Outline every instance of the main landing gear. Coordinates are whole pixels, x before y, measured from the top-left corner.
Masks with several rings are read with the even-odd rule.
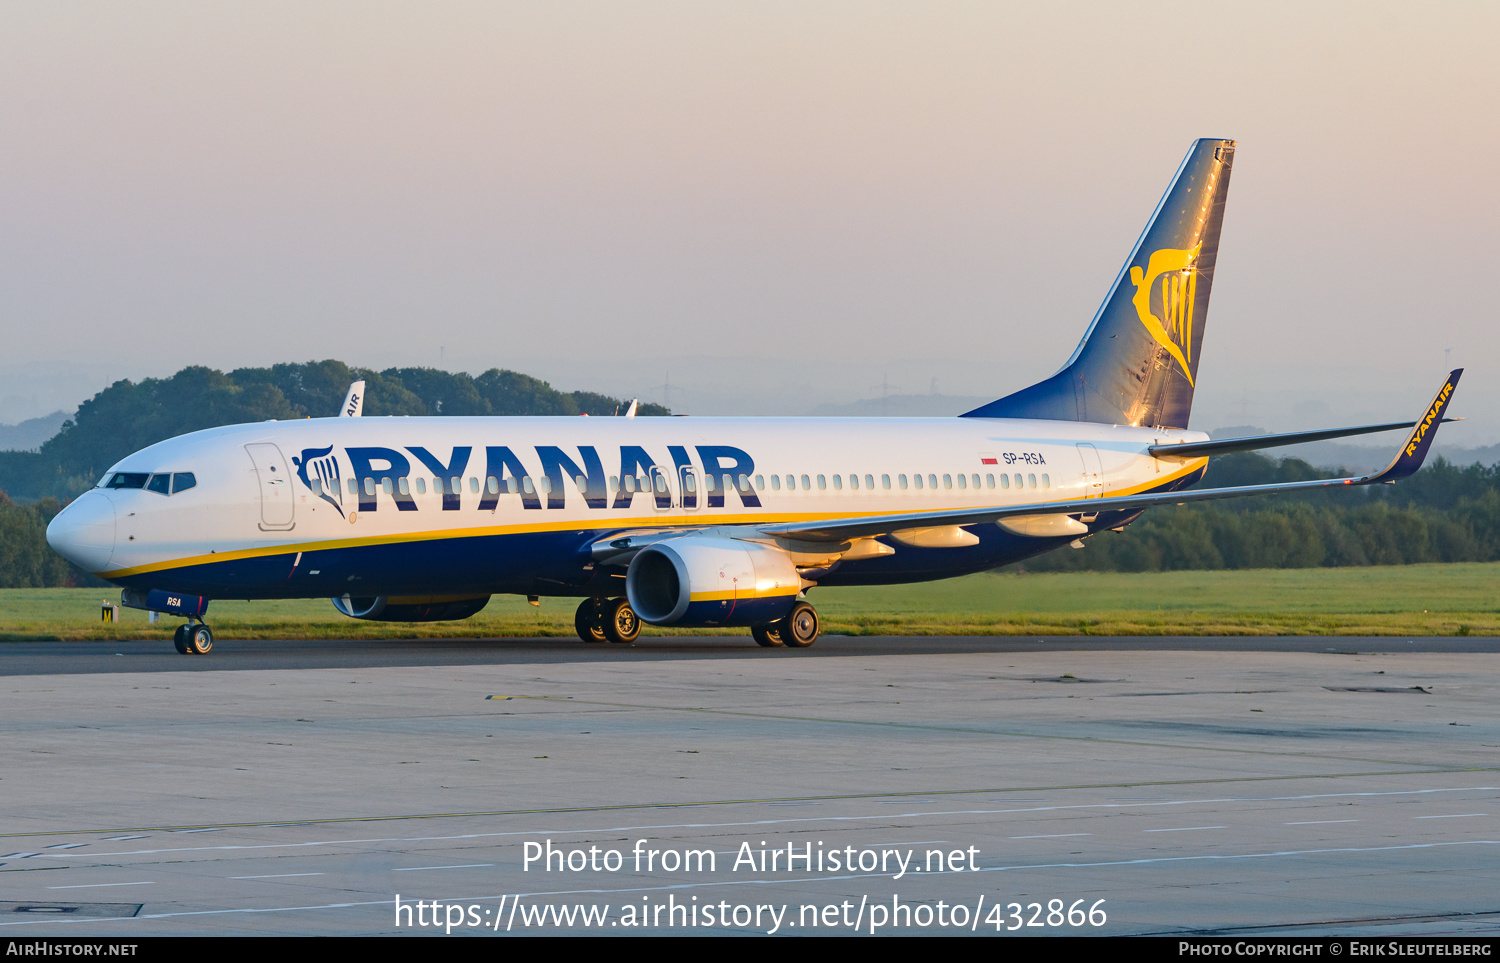
[[[815,609],[806,601],[798,601],[787,616],[774,622],[762,625],[752,626],[752,634],[757,644],[763,647],[785,646],[791,648],[807,648],[815,642],[820,632],[820,621]]]
[[[585,642],[592,643],[610,642],[620,644],[633,643],[641,632],[641,621],[625,598],[607,599],[588,598],[581,603],[575,615],[575,628],[580,639]]]
[[[213,649],[213,636],[208,624],[200,622],[194,623],[190,622],[178,627],[174,634],[174,646],[180,654],[207,654]]]
[[[625,598],[605,599],[588,598],[582,601],[575,613],[575,630],[582,641],[589,643],[631,643],[639,636],[642,623]],[[805,601],[798,601],[787,616],[773,622],[751,627],[752,635],[761,647],[807,648],[815,642],[820,632],[820,621],[816,610]]]

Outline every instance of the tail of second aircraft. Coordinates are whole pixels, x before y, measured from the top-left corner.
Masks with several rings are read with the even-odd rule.
[[[969,412],[964,416],[1047,419],[1143,426],[1185,428],[1188,424],[1235,146],[1232,140],[1204,139],[1194,143],[1108,295],[1067,364],[1053,377]]]

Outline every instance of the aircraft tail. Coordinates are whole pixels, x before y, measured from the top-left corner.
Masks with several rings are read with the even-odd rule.
[[[968,412],[963,416],[1045,419],[1184,429],[1188,424],[1235,146],[1233,140],[1203,139],[1194,143],[1104,302],[1066,365],[1049,379]]]

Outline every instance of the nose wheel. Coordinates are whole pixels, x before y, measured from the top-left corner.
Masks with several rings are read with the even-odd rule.
[[[178,627],[174,634],[174,646],[180,654],[208,654],[213,648],[213,636],[210,628],[204,623],[188,623]]]

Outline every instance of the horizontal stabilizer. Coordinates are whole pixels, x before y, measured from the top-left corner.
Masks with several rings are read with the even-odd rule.
[[[1421,422],[1399,422],[1346,428],[1263,435],[1176,444],[1153,445],[1148,450],[1151,455],[1158,457],[1166,456],[1187,458],[1205,455],[1218,455],[1236,452],[1258,450],[1313,442],[1391,430],[1415,428]],[[1444,418],[1445,423],[1464,419]]]

